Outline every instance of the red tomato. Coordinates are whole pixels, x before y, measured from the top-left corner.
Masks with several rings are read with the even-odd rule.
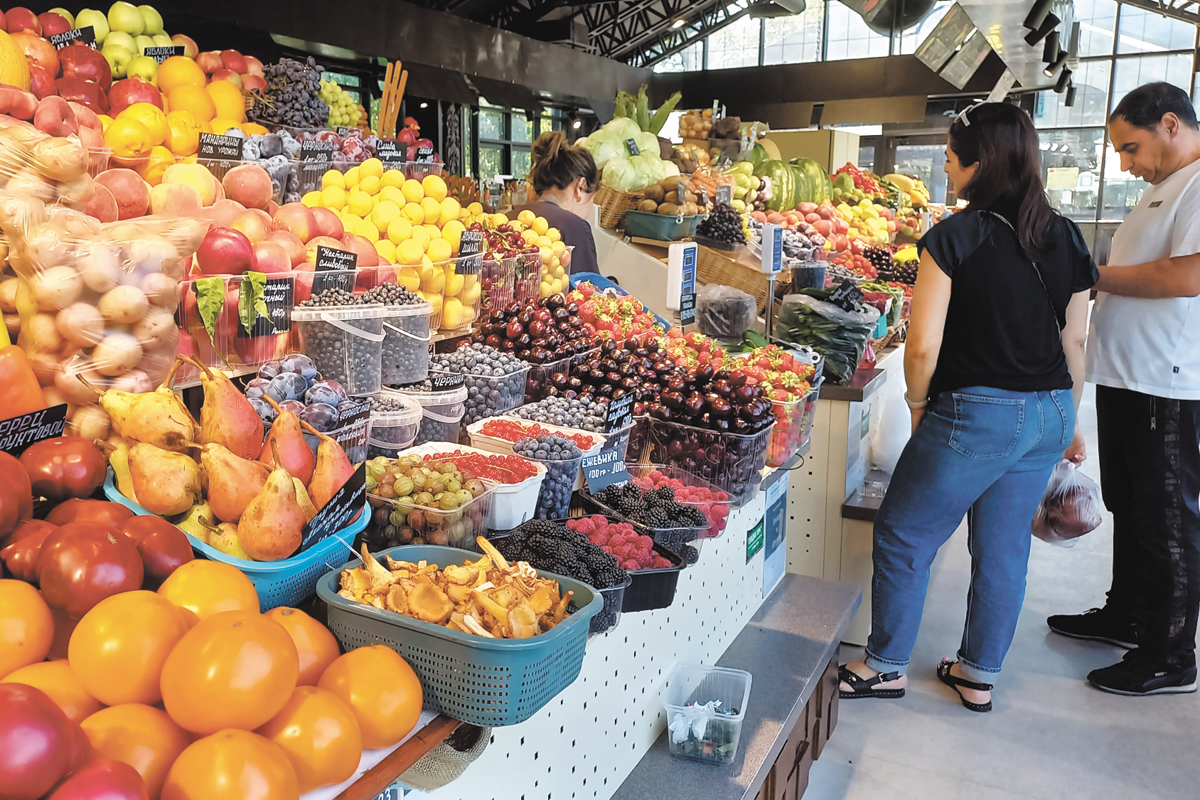
[[[87,498],[103,483],[107,469],[106,460],[91,440],[81,437],[63,436],[37,443],[25,450],[20,459],[31,482],[33,495],[44,497],[53,504],[74,497]]]
[[[0,798],[7,800],[32,800],[46,794],[66,772],[71,762],[73,743],[72,724],[54,701],[41,690],[22,684],[0,684]]]
[[[31,486],[28,474],[17,460],[7,453],[0,453],[0,544],[10,534],[19,521],[32,516],[32,501]]]
[[[108,760],[93,762],[72,775],[50,795],[49,800],[148,800],[148,795],[140,774],[131,766],[120,761]]]
[[[62,609],[72,618],[79,619],[99,601],[114,594],[139,589],[142,584],[144,570],[136,545],[122,533],[109,531],[95,523],[71,522],[60,527],[47,538],[38,556],[37,571],[41,590],[48,605]]]
[[[68,522],[100,522],[119,530],[123,524],[134,517],[133,511],[118,503],[89,499],[71,498],[59,504],[46,517],[46,521],[56,525],[62,525]]]
[[[193,560],[193,552],[186,535],[179,528],[160,517],[148,515],[130,518],[120,529],[135,543],[143,563],[147,588],[156,588],[180,566]]]
[[[43,522],[31,521],[29,525],[22,525],[12,536],[21,534],[21,538],[12,540],[7,546],[0,550],[0,556],[8,570],[15,578],[31,583],[37,583],[37,560],[42,546],[48,537],[56,528]]]

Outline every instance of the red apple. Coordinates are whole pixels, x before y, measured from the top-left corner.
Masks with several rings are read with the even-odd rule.
[[[196,253],[197,263],[201,271],[206,275],[241,274],[252,268],[253,262],[253,253],[251,241],[241,232],[231,228],[215,227],[208,232]]]
[[[306,260],[315,264],[317,248],[324,247],[342,250],[347,250],[340,240],[325,236],[318,236],[313,238],[306,243]]]
[[[214,72],[211,77],[212,81],[223,80],[235,84],[239,88],[243,88],[242,80],[239,74],[228,69],[222,68]]]
[[[307,242],[317,234],[314,217],[309,208],[298,202],[282,205],[274,215],[273,226],[276,230],[285,230],[294,234],[303,242]]]
[[[22,50],[29,64],[44,69],[53,76],[57,77],[60,63],[59,54],[51,44],[46,40],[29,31],[12,34],[12,38]]]
[[[110,116],[115,116],[128,107],[136,103],[143,102],[162,108],[162,95],[156,87],[140,77],[134,76],[114,83],[107,93],[110,107]]]
[[[38,21],[41,27],[42,35],[48,38],[54,35],[63,33],[72,29],[71,23],[59,14],[54,12],[48,12],[38,15]]]
[[[15,7],[6,12],[7,29],[10,33],[27,30],[38,36],[42,34],[41,25],[36,15],[29,8]]]
[[[406,128],[397,133],[396,139],[406,145],[411,145],[415,143],[417,136],[415,132],[412,129]]]
[[[247,71],[247,65],[245,59],[240,52],[233,50],[225,50],[220,52],[220,57],[225,68],[235,73],[240,74]]]
[[[245,364],[261,364],[276,358],[278,354],[289,352],[285,349],[280,349],[280,342],[287,334],[270,334],[253,337],[244,336],[240,326],[233,342],[234,349],[239,359]]]
[[[172,46],[184,46],[184,57],[195,59],[199,52],[198,47],[193,39],[183,34],[176,34],[171,37]]]
[[[340,239],[345,235],[344,225],[341,219],[330,210],[322,207],[314,207],[309,209],[315,224],[314,235],[331,237]]]
[[[248,73],[240,76],[243,90],[246,92],[254,91],[265,92],[268,87],[264,78],[258,75]]]
[[[58,52],[59,60],[62,67],[62,78],[76,77],[91,81],[99,85],[103,91],[107,91],[112,85],[112,75],[110,65],[106,59],[100,52],[89,47],[68,47]]]
[[[306,257],[306,249],[304,243],[293,233],[283,230],[274,230],[262,241],[272,242],[281,246],[288,255],[290,266],[295,267],[304,262]]]
[[[833,225],[831,221],[817,218],[819,219],[812,223],[813,227],[819,234],[828,239],[833,235]]]
[[[207,51],[197,55],[195,59],[196,62],[206,74],[211,75],[225,66],[218,51]]]
[[[238,215],[228,227],[241,232],[249,239],[252,244],[263,241],[272,230],[271,218],[263,211],[258,209],[248,209]]]
[[[107,97],[99,84],[77,77],[64,77],[59,79],[54,83],[58,95],[66,99],[87,107],[97,114],[107,114],[109,110]],[[82,50],[86,48],[64,48],[64,53],[68,50]]]
[[[823,204],[816,208],[815,213],[820,217],[824,219],[834,219],[836,212],[832,206]]]
[[[234,219],[247,209],[236,201],[226,199],[222,199],[214,202],[210,209],[210,214],[213,225],[220,227],[230,227]]]
[[[39,100],[45,97],[55,95],[55,79],[47,70],[32,63],[29,64],[30,75],[30,90]]]
[[[289,272],[292,268],[291,260],[287,252],[282,245],[271,241],[260,241],[253,244],[252,248],[253,258],[253,270],[268,274]]]
[[[347,250],[357,254],[357,267],[376,267],[379,263],[377,251],[372,243],[364,237],[348,233],[343,236],[340,249]]]
[[[265,77],[264,68],[262,63],[257,57],[247,55],[243,57],[245,63],[245,67],[242,74],[252,74],[261,77]]]

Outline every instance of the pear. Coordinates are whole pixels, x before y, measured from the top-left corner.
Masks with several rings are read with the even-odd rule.
[[[138,394],[110,389],[100,394],[100,404],[109,415],[113,429],[117,434],[132,441],[152,445],[158,448],[181,453],[186,452],[195,440],[197,425],[180,397],[170,389],[170,383],[183,362],[177,358],[163,382],[155,391]]]
[[[292,478],[295,487],[297,500],[305,516],[306,522],[310,521],[316,516],[317,510],[313,504],[306,488],[302,482],[297,478]]]
[[[294,477],[299,478],[306,486],[312,477],[316,461],[316,457],[305,439],[298,417],[292,412],[282,409],[270,395],[264,394],[263,399],[267,400],[278,414],[257,459],[271,468],[281,465]]]
[[[252,559],[263,561],[276,561],[286,558],[296,551],[302,540],[302,531],[306,521],[304,513],[298,501],[292,477],[284,467],[275,467],[269,476],[262,490],[247,506],[237,526],[237,534],[242,546]],[[273,439],[270,443],[276,463],[282,463],[279,443]]]
[[[201,458],[201,468],[206,480],[208,502],[216,518],[223,522],[237,523],[249,502],[262,490],[271,471],[265,464],[240,457],[219,443],[210,443],[203,446]]]
[[[197,358],[191,356],[188,361],[199,369],[204,396],[197,442],[203,445],[211,443],[221,444],[234,454],[245,459],[255,459],[261,452],[263,441],[264,427],[262,419],[246,397],[223,372],[212,370]]]
[[[339,443],[331,437],[319,431],[307,422],[301,421],[303,429],[318,437],[319,444],[316,456],[316,463],[312,477],[308,484],[309,494],[315,507],[320,510],[330,501],[353,474],[355,469]]]
[[[208,502],[200,502],[193,505],[187,512],[171,520],[175,525],[187,534],[207,544],[210,531],[214,523],[213,514]]]
[[[198,464],[188,455],[169,451],[147,443],[136,443],[129,450],[129,464],[133,487],[141,507],[154,514],[169,516],[184,513],[203,497],[203,483]]]
[[[252,560],[241,545],[237,525],[232,523],[221,523],[218,525],[209,527],[207,534],[207,543],[215,549],[232,557],[248,560]]]
[[[115,442],[104,440],[96,440],[95,444],[107,457],[114,474],[114,480],[117,490],[128,499],[137,502],[136,494],[133,487],[129,464],[129,443],[122,437],[114,436]]]

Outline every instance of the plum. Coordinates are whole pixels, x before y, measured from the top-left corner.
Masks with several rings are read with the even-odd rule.
[[[251,400],[262,397],[271,381],[262,377],[253,379],[247,383],[245,390],[246,397]]]
[[[279,403],[280,407],[284,410],[289,411],[298,416],[305,411],[306,407],[303,403],[297,400],[285,400]]]
[[[303,376],[308,382],[316,379],[318,375],[318,371],[315,362],[306,355],[300,354],[291,354],[283,358],[280,362],[281,371],[299,374]]]
[[[298,414],[299,418],[308,423],[321,432],[327,432],[336,428],[338,421],[338,410],[334,405],[321,402],[317,402],[308,406]]]
[[[265,392],[278,402],[289,401],[298,401],[304,396],[308,388],[308,382],[302,375],[292,372],[283,372],[270,380]]]
[[[345,391],[338,382],[322,380],[314,382],[304,395],[304,401],[308,404],[325,404],[336,408],[347,396]]]
[[[279,361],[272,360],[266,362],[260,366],[257,374],[259,378],[263,378],[269,380],[275,377],[283,371]]]
[[[261,397],[251,397],[249,401],[262,420],[267,423],[273,422],[277,415],[275,409],[265,400]]]

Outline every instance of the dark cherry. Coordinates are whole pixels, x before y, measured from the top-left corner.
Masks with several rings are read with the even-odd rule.
[[[677,377],[673,377],[668,380],[666,387],[667,389],[673,392],[677,392],[681,393],[686,390],[687,383],[682,379]]]
[[[525,332],[523,327],[519,321],[514,319],[507,324],[506,331],[507,338],[511,340],[515,340],[522,336]]]
[[[685,401],[684,406],[688,413],[694,416],[702,414],[705,409],[705,401],[704,396],[697,393],[689,396]]]
[[[501,350],[505,352],[512,352],[516,350],[516,345],[514,341],[510,339],[506,339],[502,341]]]
[[[727,400],[733,395],[733,388],[728,379],[718,378],[712,382],[712,390],[723,398]]]
[[[528,350],[532,345],[532,337],[526,332],[522,332],[515,340],[519,349],[524,349]]]
[[[545,323],[535,317],[527,323],[529,333],[535,337],[542,337],[545,333],[547,328]]]
[[[666,391],[661,394],[661,402],[665,405],[673,409],[678,409],[682,407],[684,403],[684,397],[679,391]]]
[[[531,361],[531,351],[528,349],[521,349],[518,341],[518,348],[515,352],[515,355],[520,359],[524,361]]]
[[[614,386],[608,383],[604,383],[597,387],[597,394],[603,397],[611,397],[614,390]]]
[[[523,309],[523,305],[519,302],[515,301],[506,306],[504,310],[506,318],[511,318],[519,315]]]
[[[729,416],[732,410],[732,407],[727,399],[717,396],[709,395],[709,410],[711,415],[718,419],[723,420]]]
[[[578,303],[574,301],[567,303],[566,307],[571,315],[578,315],[580,311],[580,307]]]
[[[622,388],[618,387],[613,390],[612,397],[613,400],[619,399],[627,394],[626,390]]]
[[[713,380],[724,380],[728,381],[732,375],[729,371],[725,370],[719,370],[714,373]]]
[[[565,322],[571,315],[563,308],[559,307],[553,310],[552,314],[554,322],[560,324]]]
[[[584,382],[579,377],[572,375],[567,378],[567,386],[572,389],[579,390],[583,388]]]
[[[500,348],[502,341],[500,337],[494,334],[493,334],[486,337],[485,344],[491,347],[496,348]]]
[[[667,421],[671,420],[672,416],[672,410],[664,405],[659,404],[655,404],[650,407],[648,412],[650,416],[656,419]]]
[[[618,349],[618,345],[616,341],[612,339],[605,339],[601,345],[601,353],[607,355]]]
[[[578,398],[578,392],[572,389],[566,389],[562,391],[562,396],[569,400],[573,400]]]
[[[697,367],[695,371],[695,379],[698,384],[706,384],[712,380],[714,375],[715,371],[711,364],[702,364]]]
[[[530,308],[526,308],[518,314],[517,318],[523,326],[528,326],[534,319],[534,311]]]
[[[736,388],[746,385],[750,377],[744,372],[739,370],[739,371],[732,373],[729,379],[730,383]]]
[[[583,321],[580,317],[574,314],[568,316],[566,321],[569,326],[577,329],[582,327]]]
[[[605,373],[604,379],[606,383],[615,386],[619,385],[623,379],[622,375],[615,371]]]

